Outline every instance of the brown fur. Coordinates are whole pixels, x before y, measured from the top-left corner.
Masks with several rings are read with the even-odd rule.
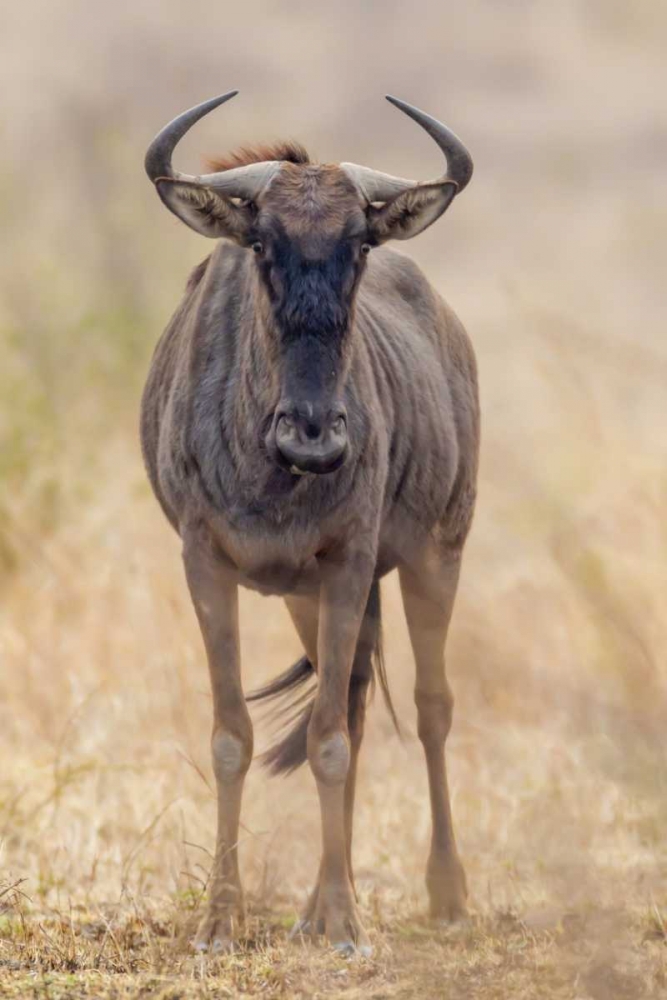
[[[279,140],[273,143],[243,146],[236,150],[223,155],[217,155],[206,159],[206,168],[212,172],[219,172],[255,163],[274,160],[288,162],[296,164],[310,164],[309,154],[301,144],[292,140]]]
[[[286,232],[303,246],[308,240],[319,248],[324,240],[338,238],[351,215],[350,208],[355,205],[358,196],[353,184],[344,172],[334,165],[320,165],[311,168],[288,164],[282,170],[266,196],[266,205],[283,221]],[[294,212],[294,206],[298,202],[299,212]]]
[[[344,949],[369,947],[354,898],[351,852],[356,771],[374,659],[383,691],[387,684],[379,651],[379,579],[397,567],[416,666],[415,697],[429,783],[433,831],[426,877],[433,915],[452,918],[465,912],[466,880],[457,854],[447,788],[444,748],[452,717],[452,696],[445,674],[444,647],[455,596],[462,550],[473,515],[479,436],[476,368],[472,349],[461,324],[409,259],[377,245],[390,235],[420,231],[420,212],[433,210],[422,198],[406,197],[399,230],[391,212],[372,215],[349,176],[339,168],[289,160],[256,199],[237,206],[208,188],[193,213],[191,187],[168,186],[169,207],[200,233],[228,237],[191,276],[186,295],[156,352],[142,402],[142,444],[150,480],[167,516],[182,537],[186,575],[207,651],[214,704],[213,761],[219,796],[218,836],[208,909],[198,932],[199,947],[231,945],[244,911],[237,848],[243,781],[253,753],[253,730],[241,683],[237,586],[283,595],[304,647],[305,659],[257,694],[294,698],[285,720],[291,727],[267,760],[274,770],[288,771],[307,758],[315,777],[322,811],[323,851],[318,882],[303,917],[303,929],[323,928],[333,944]],[[336,459],[317,467],[319,446]],[[252,154],[264,160],[277,154],[264,148]],[[314,688],[298,688],[316,677]]]
[[[210,258],[210,254],[195,267],[191,272],[186,283],[186,295],[190,294],[200,283],[206,271]]]

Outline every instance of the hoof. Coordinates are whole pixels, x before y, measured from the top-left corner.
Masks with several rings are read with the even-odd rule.
[[[215,957],[232,953],[238,949],[237,937],[243,921],[242,914],[235,909],[223,910],[215,909],[207,912],[202,919],[194,939],[193,948],[199,955]]]
[[[336,884],[323,887],[319,881],[310,896],[304,911],[289,933],[289,940],[308,938],[314,941],[318,936],[325,936],[334,950],[344,957],[356,956],[367,958],[372,954],[372,949],[360,919],[350,886]]]
[[[442,858],[430,858],[427,870],[427,885],[430,901],[430,915],[432,919],[454,923],[466,919],[468,915],[466,903],[467,893],[467,887],[464,869],[456,855]]]
[[[368,959],[372,956],[373,947],[369,944],[356,945],[351,941],[338,942],[333,946],[334,950],[343,957],[350,959],[356,957]]]
[[[438,901],[437,904],[431,903],[430,914],[430,918],[438,922],[452,924],[465,922],[468,918],[468,911],[465,903],[458,899],[454,899],[449,901]]]
[[[217,956],[227,954],[231,954],[238,949],[238,945],[234,940],[227,938],[216,938],[209,942],[202,940],[195,940],[193,944],[194,951],[203,956]]]

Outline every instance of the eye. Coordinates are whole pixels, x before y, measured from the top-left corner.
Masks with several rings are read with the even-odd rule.
[[[260,241],[256,241],[251,244],[251,248],[255,254],[261,254],[264,249],[263,243]]]
[[[360,248],[361,252],[364,256],[367,256],[370,252],[372,248],[370,244],[368,243],[363,243]]]

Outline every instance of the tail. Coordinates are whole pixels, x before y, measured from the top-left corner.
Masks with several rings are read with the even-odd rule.
[[[273,716],[280,721],[282,732],[277,741],[262,756],[262,762],[274,775],[291,773],[307,760],[307,734],[315,698],[316,683],[309,684],[294,701],[286,697],[316,676],[314,668],[308,657],[302,657],[297,663],[263,687],[247,695],[246,701],[279,701]],[[382,646],[380,587],[377,581],[372,584],[365,612],[362,629],[372,649],[372,685],[378,680],[386,706],[396,730],[400,734],[400,727],[390,694]],[[350,699],[356,696],[360,686],[350,683]]]
[[[275,708],[274,717],[280,720],[284,735],[262,755],[262,762],[273,774],[290,773],[298,768],[307,758],[307,731],[312,713],[315,695],[315,685],[311,685],[293,701],[286,699]],[[316,674],[312,664],[305,655],[290,668],[263,687],[252,692],[245,697],[248,702],[280,699],[305,683]]]

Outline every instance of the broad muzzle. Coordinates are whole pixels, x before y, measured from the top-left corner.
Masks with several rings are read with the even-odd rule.
[[[281,465],[296,474],[307,473],[324,474],[332,472],[341,467],[346,458],[348,450],[347,416],[343,405],[338,405],[323,412],[310,403],[293,404],[288,403],[278,406],[267,443]]]

